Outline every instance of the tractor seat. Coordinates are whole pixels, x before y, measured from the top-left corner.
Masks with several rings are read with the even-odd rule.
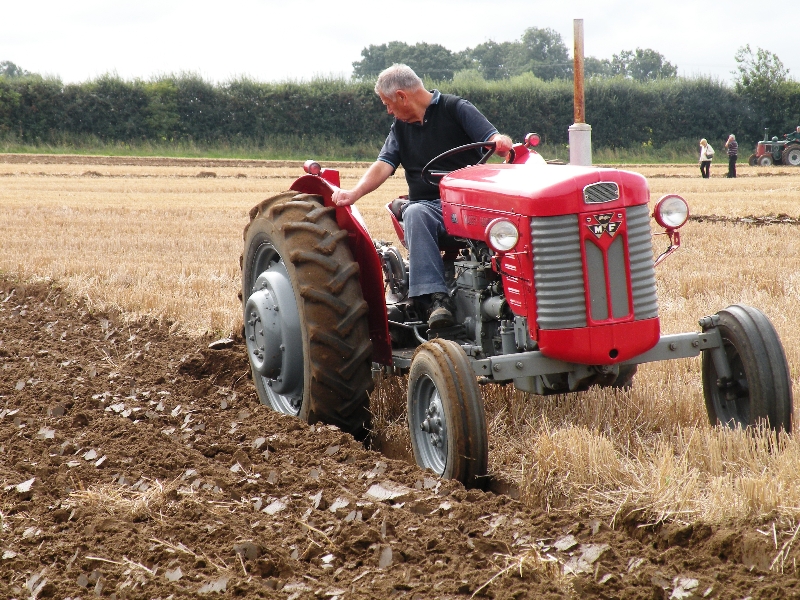
[[[404,231],[404,223],[402,218],[403,208],[411,201],[406,197],[399,197],[390,202],[389,209],[397,221],[397,223]],[[447,235],[438,237],[438,244],[440,248],[445,251],[450,250],[457,250],[468,246],[462,239]]]

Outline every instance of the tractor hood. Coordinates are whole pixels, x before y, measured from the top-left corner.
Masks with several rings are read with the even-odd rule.
[[[618,207],[646,204],[649,200],[649,188],[645,178],[636,173],[614,169],[533,163],[523,164],[490,164],[470,166],[450,173],[441,180],[440,189],[442,201],[454,205],[460,205],[527,216],[551,216],[580,213],[588,210],[584,198],[584,187],[601,182],[613,182],[619,186],[619,198],[599,206]]]

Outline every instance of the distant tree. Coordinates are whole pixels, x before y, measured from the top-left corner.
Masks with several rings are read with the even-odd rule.
[[[611,63],[610,59],[599,59],[591,56],[589,57],[585,57],[584,62],[584,75],[587,77],[609,77],[613,75]]]
[[[518,43],[506,42],[498,43],[490,40],[471,49],[467,49],[463,54],[465,59],[473,64],[474,66],[486,80],[496,80],[505,79],[511,76],[510,64],[509,62]]]
[[[754,56],[751,46],[747,45],[738,49],[735,56],[737,64],[736,83],[738,88],[742,91],[748,92],[760,90],[766,90],[781,85],[787,81],[789,71],[776,54],[759,47]]]
[[[798,115],[790,113],[792,107],[789,98],[795,97],[800,84],[788,78],[789,72],[777,55],[767,50],[758,47],[755,54],[748,44],[736,50],[735,58],[737,65],[735,87],[750,103],[763,127],[769,128],[776,133],[793,129]]]
[[[12,62],[10,61],[0,61],[0,76],[4,76],[10,78],[22,77],[30,74],[29,72],[21,68]]]
[[[520,41],[511,47],[509,59],[511,75],[517,75],[527,72],[531,72],[541,79],[548,80],[568,78],[572,76],[572,61],[560,34],[549,28],[542,28],[532,27],[525,30]]]
[[[362,59],[353,63],[353,78],[360,80],[367,80],[375,78],[384,69],[396,63],[404,63],[413,69],[420,77],[438,80],[451,80],[455,72],[469,67],[468,61],[461,55],[453,52],[439,44],[418,43],[414,45],[409,45],[404,42],[392,41],[387,44],[371,45],[361,51]]]
[[[677,76],[677,67],[668,62],[662,54],[654,50],[637,48],[635,51],[625,50],[618,54],[614,54],[610,64],[612,75],[619,75],[639,81],[673,78]]]

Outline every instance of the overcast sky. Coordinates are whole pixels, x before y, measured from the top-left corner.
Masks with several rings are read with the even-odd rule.
[[[232,0],[212,2],[205,0],[34,0],[3,2],[0,41],[0,61],[9,60],[28,71],[60,77],[64,82],[81,82],[112,72],[125,79],[146,79],[163,74],[191,72],[218,83],[243,75],[259,81],[307,80],[319,76],[349,77],[363,47],[392,41],[440,43],[454,52],[491,40],[498,42],[518,40],[527,27],[551,28],[560,33],[571,54],[573,43],[573,19],[584,19],[585,55],[604,59],[626,49],[651,48],[663,54],[684,76],[705,75],[731,82],[736,50],[746,44],[768,50],[778,55],[794,79],[800,80],[800,47],[797,43],[800,2],[757,3],[752,0],[671,0],[667,2],[598,0],[405,0],[393,2],[358,0],[299,1],[283,0]]]

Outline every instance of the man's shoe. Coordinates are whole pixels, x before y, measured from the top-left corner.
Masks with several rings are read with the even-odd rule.
[[[431,296],[432,304],[428,324],[430,329],[436,329],[449,327],[454,324],[454,315],[455,310],[452,300],[448,294],[444,293],[433,293]]]

